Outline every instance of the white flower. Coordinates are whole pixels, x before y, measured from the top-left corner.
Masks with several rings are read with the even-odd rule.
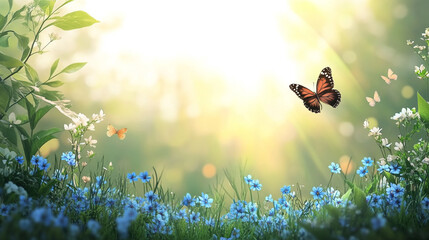
[[[381,132],[382,129],[377,127],[373,127],[370,131],[368,135],[369,136],[373,136],[377,137],[382,135]]]
[[[423,164],[424,163],[429,165],[429,157],[425,157],[423,160]]]
[[[94,155],[94,153],[91,149],[90,151],[87,151],[87,157],[90,158]]]
[[[11,112],[8,118],[9,122],[13,124],[20,124],[21,122],[21,120],[17,120],[14,112]]]
[[[97,140],[93,139],[92,140],[92,136],[89,136],[89,138],[86,138],[84,139],[86,144],[90,146],[91,147],[95,147],[93,148],[97,147],[95,145],[97,142]]]
[[[88,126],[88,130],[93,131],[95,131],[95,127],[94,124],[91,124]]]
[[[369,128],[369,123],[367,119],[366,118],[363,124],[363,125],[365,129],[368,128]]]
[[[80,113],[79,113],[77,117],[78,118],[73,118],[72,121],[77,125],[87,126],[89,120],[84,114]]]
[[[403,149],[403,145],[402,142],[395,142],[395,145],[394,150],[399,151]]]
[[[378,165],[382,166],[386,164],[386,162],[384,158],[382,158],[378,159],[380,160],[378,163]]]
[[[390,147],[391,143],[390,145],[387,138],[384,138],[380,141],[382,141],[382,146],[386,147]]]
[[[411,45],[414,44],[414,41],[409,40],[405,41],[407,42],[407,45]]]
[[[64,129],[67,130],[74,130],[76,127],[77,126],[72,123],[71,123],[68,125],[64,124]]]
[[[5,189],[7,194],[18,192],[18,186],[13,183],[14,182],[9,181],[9,182],[5,184],[4,189]]]
[[[394,155],[388,155],[387,157],[387,161],[390,162],[396,159],[397,157]]]
[[[420,67],[416,66],[415,67],[415,72],[420,72],[424,70],[425,68],[423,64],[421,64]]]
[[[104,115],[103,109],[102,111],[101,109],[99,114],[93,114],[92,117],[93,120],[97,122],[95,123],[98,123],[104,120],[105,113]]]

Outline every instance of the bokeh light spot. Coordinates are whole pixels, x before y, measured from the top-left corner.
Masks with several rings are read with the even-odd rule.
[[[414,90],[411,86],[407,85],[403,87],[401,91],[402,96],[406,99],[410,99],[414,94]]]
[[[52,152],[56,151],[59,147],[59,140],[57,139],[52,139],[44,144],[40,149],[40,155],[44,157],[46,157]]]
[[[343,136],[350,137],[354,132],[354,127],[352,123],[348,122],[344,122],[340,123],[339,127],[339,131]]]
[[[370,117],[366,120],[368,120],[369,126],[370,129],[374,127],[378,127],[378,123],[377,119],[373,117]]]
[[[209,178],[211,178],[215,176],[216,174],[216,168],[213,164],[207,163],[209,164],[204,165],[202,169],[202,173],[204,177]]]
[[[348,174],[352,172],[354,168],[354,164],[353,163],[350,159],[350,156],[346,155],[344,155],[340,157],[339,162],[340,167],[343,172],[343,173]]]

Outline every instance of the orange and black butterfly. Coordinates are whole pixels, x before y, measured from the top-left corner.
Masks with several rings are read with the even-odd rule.
[[[328,104],[335,108],[338,106],[341,100],[341,95],[339,91],[335,89],[333,89],[334,85],[330,67],[325,67],[321,72],[318,78],[316,86],[316,93],[307,88],[301,85],[297,84],[291,84],[290,89],[297,94],[298,97],[303,100],[304,106],[312,112],[319,113],[321,109],[321,102]]]
[[[124,128],[117,130],[111,125],[109,124],[107,127],[107,136],[110,137],[115,134],[117,134],[120,140],[123,140],[125,137],[125,133],[127,132],[127,128]]]

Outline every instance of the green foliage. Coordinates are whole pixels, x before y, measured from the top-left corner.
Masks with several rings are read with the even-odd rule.
[[[85,12],[83,11],[76,11],[65,15],[61,17],[57,17],[55,22],[51,24],[63,30],[71,30],[86,27],[98,22],[98,21],[93,18]]]
[[[0,16],[0,123],[1,135],[8,139],[1,142],[0,146],[16,149],[21,146],[27,161],[48,141],[54,138],[56,133],[60,132],[60,129],[54,128],[46,130],[37,131],[37,126],[39,122],[49,111],[55,107],[63,109],[68,107],[61,93],[52,89],[62,86],[64,82],[54,79],[61,74],[76,72],[87,63],[72,63],[57,73],[56,72],[60,60],[58,59],[52,64],[48,79],[41,79],[39,73],[27,62],[37,54],[44,53],[49,45],[58,38],[52,34],[48,43],[42,43],[40,38],[52,25],[64,30],[80,29],[99,22],[83,11],[76,11],[59,16],[63,7],[72,1],[58,3],[54,0],[37,0],[32,4],[21,6],[17,11],[12,11],[13,1],[9,1],[9,10],[5,16]],[[17,108],[23,109],[28,114],[19,116],[20,123],[9,122],[6,117],[16,111],[22,111]],[[13,27],[18,24],[23,25],[24,29],[17,32]],[[10,42],[11,38],[17,42],[16,47],[11,47]],[[16,135],[21,140],[19,146]]]
[[[429,128],[429,103],[419,94],[421,93],[417,93],[418,111],[422,120],[427,128]]]

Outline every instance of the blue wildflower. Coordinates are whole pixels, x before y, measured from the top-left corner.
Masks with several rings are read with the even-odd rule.
[[[389,166],[390,172],[392,174],[398,174],[400,173],[400,169],[403,168],[397,164],[393,164]]]
[[[341,169],[338,163],[336,163],[332,162],[329,166],[329,168],[332,174],[333,173],[340,173]]]
[[[95,220],[91,219],[87,222],[87,227],[91,233],[92,235],[97,236],[99,235],[99,231],[101,227],[99,223]]]
[[[283,197],[279,198],[278,202],[281,207],[286,210],[287,209],[289,208],[289,204],[285,198],[286,197]]]
[[[198,212],[193,212],[193,210],[189,216],[188,222],[191,224],[198,223],[200,221],[199,216],[200,218],[200,213]]]
[[[146,183],[150,181],[151,177],[151,175],[150,177],[147,171],[143,172],[142,171],[139,175],[139,177],[143,183]]]
[[[77,165],[77,161],[75,159],[75,154],[74,154],[70,151],[66,153],[64,153],[62,154],[61,159],[62,160],[66,161],[70,166],[75,166]]]
[[[150,191],[145,194],[145,195],[148,201],[151,202],[152,202],[158,199],[158,195],[153,193],[153,191]]]
[[[44,158],[38,155],[36,156],[33,155],[30,161],[31,163],[32,164],[38,166],[39,164]]]
[[[273,199],[271,193],[270,195],[265,197],[265,201],[269,202],[273,202]]]
[[[423,210],[429,210],[429,198],[427,197],[426,197],[422,200],[421,205]]]
[[[138,178],[135,172],[131,172],[133,173],[128,173],[127,176],[128,180],[129,178],[130,183],[132,183],[138,180]]]
[[[325,193],[324,193],[322,188],[320,187],[313,187],[311,192],[310,193],[312,196],[313,194],[313,197],[315,200],[322,199]]]
[[[374,161],[369,157],[366,157],[361,160],[361,161],[364,166],[368,167],[372,166]]]
[[[53,219],[52,212],[50,208],[43,207],[41,208],[37,208],[31,213],[31,217],[35,223],[42,223],[43,225],[48,226],[50,225]]]
[[[390,185],[391,186],[386,189],[386,192],[391,193],[395,196],[393,197],[398,197],[404,195],[404,188],[402,188],[399,184],[395,184],[391,183]]]
[[[290,193],[291,189],[291,186],[285,186],[287,185],[283,186],[281,189],[281,193],[283,194],[287,194],[286,195]]]
[[[368,172],[368,170],[366,166],[362,166],[355,172],[361,176],[359,177],[364,177]]]
[[[76,224],[70,224],[69,226],[69,230],[70,236],[74,238],[75,237],[79,234],[80,230],[79,226]]]
[[[20,229],[28,232],[31,232],[32,230],[33,225],[30,219],[26,218],[22,218],[24,219],[20,219],[18,223]]]
[[[215,227],[215,220],[212,218],[207,219],[205,221],[205,225],[212,227]]]
[[[206,207],[206,208],[210,208],[213,201],[213,199],[211,198],[209,198],[208,194],[206,194],[202,193],[200,197],[199,195],[199,201],[200,205]]]
[[[250,189],[254,191],[260,191],[262,187],[262,184],[259,183],[259,180],[255,180],[257,179],[253,180],[253,181],[250,186]]]
[[[0,215],[3,216],[8,216],[10,211],[10,209],[8,205],[2,204],[0,206]]]
[[[244,179],[246,183],[246,184],[251,185],[253,181],[252,178],[252,176],[250,175],[246,176],[245,175]]]
[[[186,206],[195,206],[195,199],[193,199],[189,193],[187,193],[184,198],[182,202],[183,205]]]
[[[385,226],[387,221],[380,212],[379,214],[371,219],[371,222],[373,230],[377,230]]]
[[[22,156],[18,156],[14,159],[20,164],[23,164],[24,160],[24,157]]]
[[[66,228],[67,227],[69,222],[67,216],[65,216],[63,212],[60,212],[57,216],[57,217],[53,219],[54,226],[62,228]]]
[[[176,218],[179,219],[186,219],[187,217],[186,209],[182,209],[177,213]]]
[[[370,206],[375,208],[379,208],[381,206],[382,200],[381,196],[380,196],[376,194],[371,194],[373,195],[368,195],[366,198],[366,200],[369,205]]]
[[[380,173],[381,173],[385,172],[383,171],[390,172],[390,170],[389,165],[385,164],[386,165],[380,165],[378,169],[376,170]]]
[[[240,236],[240,229],[238,229],[234,228],[231,234],[231,239],[238,239]]]
[[[50,163],[48,163],[47,159],[42,158],[39,163],[38,166],[40,170],[41,170],[48,171],[46,170],[50,167]]]

